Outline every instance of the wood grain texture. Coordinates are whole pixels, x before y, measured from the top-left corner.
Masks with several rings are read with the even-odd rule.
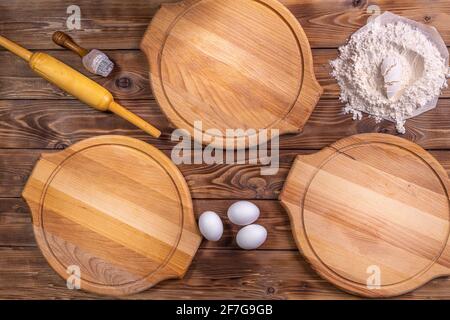
[[[3,198],[0,202],[0,247],[6,247],[10,246],[19,247],[24,247],[37,246],[33,233],[30,209],[23,199],[19,198]],[[290,223],[287,215],[279,202],[275,200],[254,200],[254,202],[260,209],[262,213],[257,223],[262,225],[267,229],[270,236],[267,241],[259,250],[292,250],[296,249],[290,228]],[[218,213],[224,224],[224,234],[221,240],[217,242],[203,241],[201,247],[207,249],[239,249],[235,241],[235,237],[240,228],[230,223],[227,217],[227,210],[236,200],[209,200],[197,199],[193,201],[195,216],[197,220],[202,213],[206,211],[213,211]]]
[[[374,1],[362,0],[358,1],[342,0],[337,1],[329,0],[309,0],[299,2],[295,0],[286,0],[284,2],[298,19],[304,27],[313,47],[337,47],[344,43],[351,34],[366,24],[368,18],[373,12],[368,12],[369,6],[378,6],[381,12],[387,11],[427,24],[434,26],[441,34],[447,45],[450,45],[450,26],[447,24],[450,16],[450,7],[448,2],[444,0],[431,1],[412,0],[414,1],[404,0],[391,1],[383,0]]]
[[[260,144],[258,130],[276,131],[277,135],[300,132],[309,118],[323,91],[315,79],[311,50],[305,34],[299,23],[286,8],[275,0],[233,0],[219,1],[185,0],[175,4],[162,6],[153,19],[141,43],[141,49],[148,57],[150,68],[150,80],[154,94],[162,110],[173,125],[186,131],[200,143],[223,147],[236,148],[251,147]],[[242,130],[232,135],[228,130]]]
[[[108,90],[86,76],[57,59],[43,52],[32,52],[12,41],[0,35],[0,45],[12,53],[26,61],[31,69],[49,82],[76,98],[80,101],[99,111],[109,111],[125,119],[150,135],[156,138],[160,137],[161,132],[156,128],[128,110],[115,101],[113,96]]]
[[[105,2],[94,2],[87,0],[16,0],[0,3],[0,33],[7,37],[20,42],[30,49],[54,49],[58,47],[50,41],[53,32],[60,30],[66,30],[67,8],[73,4],[79,5],[82,11],[82,30],[74,33],[74,39],[86,48],[113,49],[137,49],[149,22],[162,3],[175,3],[179,0],[133,0],[132,4],[125,3],[121,0],[112,0]],[[370,15],[367,11],[368,5],[378,5],[382,11],[389,11],[436,27],[442,35],[445,42],[450,46],[450,27],[448,23],[450,8],[447,0],[399,0],[395,1],[379,0],[368,1],[364,0],[307,0],[303,1],[293,0],[280,0],[293,13],[302,25],[308,37],[313,48],[324,48],[337,47],[345,42],[349,35],[364,25]],[[99,35],[109,41],[99,41]],[[46,8],[44,13],[41,8]]]
[[[315,154],[296,158],[280,197],[281,202],[288,212],[291,220],[294,236],[299,249],[316,271],[323,277],[344,290],[367,297],[388,297],[400,295],[413,290],[434,278],[450,274],[449,253],[450,208],[449,203],[448,174],[436,159],[417,145],[401,138],[380,134],[367,134],[348,137]]]
[[[58,274],[66,280],[69,276],[68,269],[75,265],[80,270],[81,286],[86,291],[109,295],[129,295],[148,289],[163,280],[183,277],[200,243],[201,239],[193,213],[191,197],[186,183],[174,164],[161,151],[141,141],[123,136],[101,136],[78,143],[61,152],[42,155],[24,189],[23,195],[31,209],[36,240],[45,257]]]
[[[249,252],[230,250],[200,250],[196,256],[190,269],[184,279],[163,282],[151,289],[129,298],[132,299],[215,299],[299,299],[303,300],[326,299],[355,299],[355,297],[338,290],[333,286],[313,272],[297,251],[271,251]],[[0,297],[7,299],[102,299],[100,296],[79,291],[68,290],[63,280],[48,267],[47,263],[37,248],[0,248]],[[449,278],[439,278],[421,288],[399,298],[402,299],[450,299],[449,289]]]
[[[19,247],[36,246],[36,242],[34,237],[32,225],[31,212],[28,206],[22,198],[11,198],[7,199],[5,198],[0,200],[0,247]]]
[[[154,102],[148,83],[148,66],[144,55],[137,50],[150,20],[162,2],[175,2],[179,0],[117,0],[101,1],[79,0],[16,0],[0,2],[0,33],[25,45],[31,49],[43,49],[77,69],[84,72],[79,60],[69,52],[61,50],[51,42],[51,34],[57,30],[66,30],[67,6],[74,4],[80,5],[82,13],[82,30],[68,32],[86,48],[117,49],[107,52],[117,64],[115,72],[109,79],[93,78],[109,89],[126,107],[160,127],[164,128],[165,134],[161,141],[152,139],[113,115],[101,114],[74,101],[62,101],[69,98],[46,82],[37,78],[9,53],[0,50],[0,99],[32,99],[20,101],[0,101],[0,148],[22,148],[18,150],[0,149],[0,196],[18,197],[40,154],[51,150],[27,150],[23,148],[60,149],[87,138],[108,133],[128,135],[151,143],[160,148],[168,150],[174,145],[169,142],[169,124]],[[324,91],[325,100],[320,102],[307,125],[303,134],[283,137],[281,142],[282,152],[282,169],[278,175],[268,178],[259,176],[259,169],[252,166],[181,166],[184,175],[195,190],[193,196],[197,198],[276,199],[286,178],[290,166],[296,155],[311,152],[302,149],[320,149],[348,135],[366,132],[395,133],[395,128],[389,123],[376,124],[368,118],[356,123],[342,113],[342,106],[337,102],[338,86],[329,75],[328,61],[336,56],[338,46],[342,45],[347,37],[365,23],[368,16],[366,10],[369,5],[379,5],[382,11],[387,10],[437,27],[449,47],[450,41],[448,18],[450,13],[449,1],[409,0],[385,1],[317,0],[281,0],[301,22],[313,48],[323,48],[313,51],[315,73]],[[204,242],[186,277],[182,280],[164,282],[136,297],[140,299],[188,298],[247,299],[350,299],[354,297],[335,288],[312,271],[297,252],[289,251],[294,245],[289,229],[286,212],[274,201],[259,201],[258,205],[263,209],[262,223],[269,228],[269,237],[265,250],[249,253],[234,250],[231,235],[234,230],[226,230],[224,242],[216,245]],[[64,282],[49,266],[35,246],[28,209],[21,199],[1,198],[0,204],[0,298],[40,299],[69,299],[73,298],[98,299],[102,296],[67,290]],[[428,149],[441,149],[431,153],[450,173],[449,138],[450,105],[448,99],[441,99],[438,108],[409,122],[406,138]],[[449,299],[449,278],[439,278],[400,298],[403,299]],[[214,200],[194,199],[195,212],[212,208],[223,214],[231,200]],[[442,97],[450,97],[448,88]]]
[[[173,129],[154,101],[143,100],[135,101],[122,100],[121,103],[130,110],[161,129],[164,133],[160,139],[153,139],[119,117],[112,114],[98,112],[76,101],[29,100],[23,101],[0,100],[0,148],[7,148],[60,149],[87,138],[105,134],[127,135],[148,142],[161,149],[171,150],[176,143],[170,141]],[[294,135],[287,135],[280,138],[280,148],[284,150],[309,149],[319,149],[347,136],[362,133],[378,132],[396,135],[395,124],[385,121],[378,123],[367,117],[360,121],[353,121],[349,115],[343,114],[343,106],[336,100],[326,100],[321,100],[306,125],[302,133]],[[427,149],[447,149],[450,145],[450,125],[447,120],[450,116],[450,99],[440,99],[436,108],[415,118],[408,120],[406,124],[407,132],[403,137],[416,143]]]
[[[280,159],[280,170],[278,174],[273,176],[261,176],[261,166],[255,165],[192,165],[188,164],[178,166],[187,181],[193,198],[200,199],[276,199],[284,182],[285,177],[295,156],[299,151],[292,152],[285,152]],[[0,189],[1,197],[20,197],[21,192],[24,187],[27,180],[41,153],[49,151],[43,150],[6,150],[4,149],[0,151],[0,179],[1,177]],[[165,151],[166,155],[170,157],[170,151]]]
[[[154,101],[123,101],[122,104],[138,115],[152,123],[156,124],[165,131],[165,135],[160,139],[155,139],[118,116],[111,113],[103,113],[93,109],[78,101],[58,101],[28,100],[12,101],[0,101],[0,130],[6,136],[11,137],[0,147],[5,148],[17,148],[21,143],[24,148],[36,148],[63,149],[76,142],[99,135],[106,134],[128,135],[150,142],[163,149],[167,149],[167,141],[170,141],[170,134],[172,130]]]
[[[263,209],[262,222],[266,227],[276,223],[278,231],[269,229],[269,246],[257,252],[247,252],[232,250],[234,246],[228,247],[232,240],[226,235],[220,245],[213,250],[209,243],[205,241],[197,254],[189,271],[183,280],[167,281],[130,298],[135,299],[162,299],[167,298],[180,299],[303,299],[354,299],[355,297],[337,290],[333,286],[313,272],[297,251],[287,251],[286,243],[291,242],[290,249],[294,249],[294,242],[290,231],[287,214],[282,210],[277,201],[260,201],[256,204]],[[0,233],[0,296],[4,299],[99,299],[103,297],[81,291],[72,291],[67,289],[64,282],[49,266],[36,246],[32,231],[32,227],[27,206],[22,199],[2,199],[0,209],[0,230],[5,231]],[[405,299],[449,299],[448,278],[440,278],[400,298]],[[225,201],[209,201],[199,200],[194,202],[196,213],[200,210],[213,208],[219,212],[226,210],[231,202]],[[283,224],[283,234],[279,231]],[[222,268],[216,268],[219,262]],[[230,259],[236,263],[230,264]],[[220,286],[219,292],[216,286]]]
[[[337,291],[330,285],[313,273],[297,252],[293,251],[270,251],[250,252],[231,250],[211,250],[207,249],[198,252],[185,278],[181,280],[170,280],[159,284],[151,289],[131,297],[131,299],[163,299],[167,298],[180,299],[278,299],[299,298],[303,299],[326,298],[353,298]],[[6,298],[21,298],[28,295],[31,299],[45,298],[62,299],[72,299],[76,298],[97,299],[101,297],[80,291],[72,291],[67,289],[63,280],[51,270],[37,248],[0,248],[0,253],[3,258],[0,262],[0,296]],[[10,277],[12,273],[15,281]]]
[[[147,58],[140,50],[108,50],[104,52],[116,63],[116,67],[108,78],[93,75],[84,69],[79,58],[67,51],[47,50],[43,52],[53,56],[93,79],[109,90],[117,99],[136,100],[149,100],[153,98],[149,83]],[[71,96],[66,94],[37,75],[28,68],[23,68],[23,63],[20,59],[8,52],[0,51],[0,65],[2,65],[2,72],[0,76],[0,99],[16,99],[20,100],[29,99],[54,99],[58,100],[69,99],[75,99]],[[323,90],[322,99],[336,99],[339,94],[339,88],[337,82],[330,74],[331,70],[329,62],[337,57],[338,49],[312,49],[315,76]],[[450,98],[450,87],[443,90],[442,98]]]
[[[209,200],[218,199],[276,200],[279,196],[295,157],[300,154],[304,155],[314,153],[314,150],[292,150],[280,152],[280,170],[275,176],[260,176],[261,167],[256,165],[180,165],[179,168],[188,183],[193,199],[205,199]],[[43,150],[4,150],[0,151],[0,198],[11,198],[20,197],[26,182],[41,153],[49,151]],[[442,165],[450,175],[450,151],[432,151],[431,153]],[[166,155],[171,154],[166,151]]]
[[[91,74],[84,68],[80,59],[69,51],[47,50],[42,52],[44,52],[71,66],[100,84],[110,91],[117,99],[137,100],[142,99],[151,99],[153,98],[149,85],[147,61],[143,53],[138,50],[109,50],[104,52],[116,63],[115,68],[109,77],[105,78]],[[0,62],[2,66],[2,72],[0,76],[0,98],[5,99],[54,99],[58,100],[75,98],[65,93],[37,75],[31,70],[17,57],[6,51],[0,51]]]

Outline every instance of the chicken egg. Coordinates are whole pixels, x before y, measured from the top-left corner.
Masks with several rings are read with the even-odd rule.
[[[258,219],[260,215],[260,211],[258,207],[254,204],[248,201],[240,201],[233,204],[228,210],[227,214],[230,221],[234,224],[242,226],[249,225],[253,223]]]
[[[201,233],[207,240],[212,241],[218,241],[222,238],[223,232],[223,224],[221,219],[216,213],[211,211],[207,211],[202,214],[199,219],[199,228]]]
[[[245,250],[253,250],[258,248],[263,245],[267,238],[267,230],[263,226],[254,224],[245,227],[240,230],[237,235],[236,241],[239,247]]]
[[[381,68],[381,73],[384,79],[384,86],[386,95],[388,99],[392,99],[401,91],[402,87],[403,77],[405,72],[401,62],[397,56],[388,56],[382,61]]]

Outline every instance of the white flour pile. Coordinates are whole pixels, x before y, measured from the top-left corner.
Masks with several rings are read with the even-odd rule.
[[[448,70],[447,62],[433,42],[428,39],[426,35],[415,27],[401,21],[384,24],[376,22],[369,23],[366,28],[353,35],[347,44],[339,49],[340,57],[331,62],[332,74],[337,80],[341,89],[341,101],[346,103],[345,113],[353,113],[353,120],[362,119],[362,112],[366,113],[375,118],[378,122],[385,119],[395,122],[398,132],[405,133],[404,123],[407,119],[427,110],[427,106],[440,95],[442,89],[447,86],[446,77]]]

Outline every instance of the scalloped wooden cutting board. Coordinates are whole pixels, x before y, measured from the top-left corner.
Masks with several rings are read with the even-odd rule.
[[[346,138],[315,154],[297,157],[289,175],[280,199],[289,214],[293,232],[298,248],[317,272],[324,278],[346,291],[368,297],[387,297],[401,295],[419,287],[434,278],[450,274],[449,216],[448,176],[445,170],[430,154],[414,143],[394,136],[379,134],[364,134]]]
[[[160,106],[170,121],[177,127],[186,130],[198,141],[220,147],[254,146],[258,143],[255,132],[242,132],[235,137],[227,136],[227,129],[257,130],[262,129],[276,129],[282,134],[299,132],[309,118],[322,92],[314,75],[312,54],[307,38],[300,24],[287,8],[275,0],[186,0],[175,4],[164,4],[154,17],[141,43],[141,49],[148,57],[150,68],[150,79],[154,94]],[[202,121],[201,127],[195,124]]]
[[[80,142],[59,153],[43,154],[33,171],[22,194],[31,209],[36,240],[45,257],[58,274],[67,280],[71,272],[80,271],[81,289],[96,293],[110,295],[127,295],[140,292],[168,278],[183,278],[200,244],[201,239],[194,216],[190,193],[182,174],[167,156],[153,146],[135,139],[119,136],[102,136]]]

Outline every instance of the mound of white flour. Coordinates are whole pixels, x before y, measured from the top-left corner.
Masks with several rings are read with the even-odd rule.
[[[344,112],[353,114],[354,120],[362,119],[362,112],[367,113],[378,121],[385,119],[395,122],[399,133],[405,133],[405,120],[416,115],[440,94],[442,89],[447,86],[446,77],[448,67],[445,59],[431,40],[421,31],[407,23],[399,21],[391,23],[381,24],[376,22],[370,23],[362,30],[354,34],[346,45],[340,48],[340,56],[335,60],[331,62],[332,74],[337,80],[341,90],[340,100],[346,104]],[[399,79],[400,85],[395,96],[388,98],[385,87],[385,78],[380,70],[385,59],[391,60],[390,57],[395,57],[394,61],[401,63]]]

